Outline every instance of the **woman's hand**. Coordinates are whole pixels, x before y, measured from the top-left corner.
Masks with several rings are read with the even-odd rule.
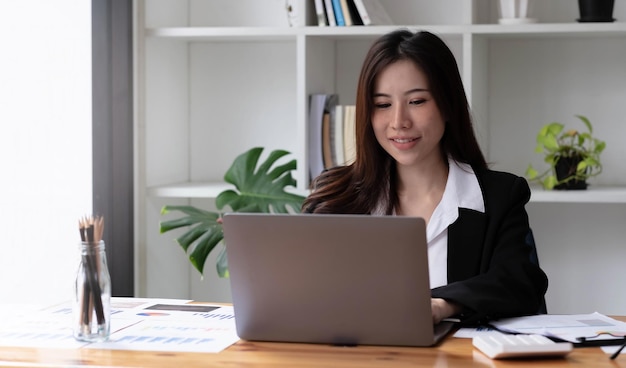
[[[449,302],[444,299],[438,298],[431,298],[431,304],[433,323],[436,324],[440,322],[444,319],[452,316],[461,312],[462,309],[461,306],[455,303]]]

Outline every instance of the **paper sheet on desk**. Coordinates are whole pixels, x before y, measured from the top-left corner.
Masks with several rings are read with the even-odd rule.
[[[189,300],[174,299],[126,298],[112,297],[111,302],[111,334],[110,341],[102,343],[88,343],[75,340],[72,331],[72,307],[70,301],[49,307],[33,306],[29,307],[4,305],[0,309],[5,317],[0,322],[0,346],[9,346],[47,348],[88,348],[150,350],[206,352],[218,352],[239,340],[235,330],[233,308],[216,305],[196,304],[188,304]]]
[[[72,309],[70,303],[65,303],[46,308],[38,309],[30,309],[25,313],[6,318],[4,322],[0,324],[0,346],[32,347],[39,348],[78,348],[83,347],[89,343],[74,340],[72,326]],[[127,321],[112,321],[111,326],[112,331],[126,327],[131,323],[124,323]]]
[[[578,338],[585,337],[587,341],[616,339],[623,340],[623,337],[616,337],[606,334],[608,332],[619,334],[626,334],[626,323],[611,318],[597,312],[589,314],[563,315],[552,315],[548,314],[504,319],[490,322],[492,325],[502,331],[517,333],[534,333],[557,338],[574,343],[581,342]]]
[[[496,330],[494,328],[487,326],[479,326],[477,327],[464,327],[460,328],[454,333],[453,337],[460,338],[472,338],[484,334],[488,333],[492,333]]]
[[[229,306],[216,306],[199,304],[189,305],[178,305],[160,304],[160,308],[137,310],[130,313],[114,315],[117,319],[137,322],[123,329],[113,333],[108,341],[90,344],[84,347],[88,349],[135,350],[170,352],[196,352],[213,353],[221,351],[239,340],[236,332],[233,307]],[[193,312],[184,308],[193,307]],[[202,307],[208,307],[207,311],[203,311]],[[183,310],[176,310],[177,307]]]

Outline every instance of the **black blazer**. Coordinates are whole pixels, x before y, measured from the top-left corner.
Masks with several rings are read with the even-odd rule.
[[[448,255],[447,268],[448,284],[431,290],[432,297],[444,299],[461,304],[464,308],[461,319],[464,324],[480,324],[496,318],[535,314],[541,309],[548,283],[546,275],[531,258],[534,253],[533,245],[529,245],[526,240],[530,232],[528,217],[525,207],[530,198],[530,190],[525,179],[509,173],[475,169],[485,203],[485,213],[463,208],[459,208],[459,218],[448,227]],[[315,205],[305,210],[314,213]]]
[[[476,172],[483,194],[485,205],[485,213],[459,208],[459,217],[448,229],[448,284],[432,290],[432,297],[441,298],[461,304],[465,308],[461,318],[465,324],[476,324],[503,317],[535,314],[541,306],[548,284],[547,278],[536,262],[531,261],[532,248],[525,240],[530,231],[528,216],[524,206],[530,200],[530,190],[525,179],[508,173],[485,170]]]

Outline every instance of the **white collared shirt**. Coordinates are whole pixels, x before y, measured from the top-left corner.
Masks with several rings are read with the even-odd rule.
[[[448,284],[447,276],[448,226],[455,222],[459,215],[459,208],[465,208],[485,213],[483,195],[477,178],[471,166],[449,159],[449,172],[446,186],[441,201],[434,210],[426,229],[427,235],[430,281],[430,289]]]

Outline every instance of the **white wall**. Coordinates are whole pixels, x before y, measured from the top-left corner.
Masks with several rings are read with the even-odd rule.
[[[589,203],[532,203],[527,206],[536,242],[540,265],[548,275],[549,283],[546,299],[548,312],[556,314],[570,314],[599,312],[610,315],[626,315],[626,296],[624,282],[624,261],[626,257],[626,249],[624,242],[626,231],[624,224],[626,217],[626,207],[623,203],[611,204]]]
[[[0,164],[3,175],[0,181],[0,303],[49,303],[68,300],[71,296],[79,240],[78,219],[92,210],[91,97],[91,2],[83,0],[21,0],[0,2],[0,43],[2,50],[0,61]]]

